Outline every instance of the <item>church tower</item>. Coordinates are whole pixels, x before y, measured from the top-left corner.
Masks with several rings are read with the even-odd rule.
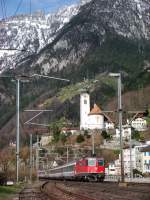
[[[90,112],[90,97],[88,91],[84,89],[84,90],[81,91],[80,98],[80,130],[84,129],[84,130],[88,129],[88,115]]]

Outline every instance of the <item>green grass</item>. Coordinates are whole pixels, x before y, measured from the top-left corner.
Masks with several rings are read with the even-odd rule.
[[[16,193],[20,191],[21,187],[19,186],[13,185],[15,186],[0,186],[0,200],[6,200],[11,199],[12,196],[16,194]]]
[[[62,88],[60,92],[58,93],[58,97],[59,99],[62,103],[66,100],[68,100],[66,99],[70,100],[75,96],[79,94],[80,94],[80,89],[82,88],[82,84],[78,83],[74,85],[71,85],[67,87]]]
[[[117,84],[114,79],[111,78],[106,76],[97,75],[95,78],[96,79],[92,79],[81,82],[74,84],[72,84],[68,86],[61,88],[59,92],[56,95],[58,99],[61,103],[65,102],[66,100],[70,100],[75,96],[80,94],[81,90],[85,88],[89,90],[90,93],[94,91],[97,87],[99,85],[107,85],[113,87],[111,88],[116,88],[116,84]],[[44,106],[46,107],[50,106],[53,100],[53,97],[46,99],[43,103]]]

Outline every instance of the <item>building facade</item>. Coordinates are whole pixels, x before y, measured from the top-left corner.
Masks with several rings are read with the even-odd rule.
[[[95,104],[94,105],[94,106],[88,115],[88,129],[92,130],[95,129],[102,129],[100,130],[104,129],[104,116],[100,108]]]
[[[80,130],[88,130],[88,129],[92,130],[97,129],[101,130],[106,129],[113,129],[114,127],[114,125],[103,112],[100,108],[100,107],[95,104],[94,105],[92,109],[90,111],[90,97],[89,93],[85,90],[82,90],[81,94],[80,95]]]
[[[131,122],[131,125],[135,130],[139,131],[143,131],[147,130],[147,124],[146,120],[140,117],[135,119]]]
[[[128,126],[124,125],[122,129],[122,136],[125,140],[125,138],[128,139],[131,137],[131,128]],[[116,130],[116,138],[120,138],[120,132],[118,128]]]
[[[144,144],[141,145],[137,146],[136,146],[130,149],[130,148],[123,149],[123,154],[124,170],[124,174],[129,177],[131,172],[131,170],[136,169],[144,174],[145,173],[146,173],[150,174],[150,144],[148,143]],[[119,159],[118,159],[114,161],[109,163],[109,165],[107,169],[107,175],[121,175],[121,169],[120,171],[121,165],[121,158],[119,154]]]

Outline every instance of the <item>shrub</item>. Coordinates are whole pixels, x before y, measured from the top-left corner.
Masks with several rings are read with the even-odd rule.
[[[119,156],[120,152],[120,150],[118,149],[116,150],[114,150],[114,154],[117,156]]]
[[[134,139],[138,141],[139,141],[140,137],[140,133],[136,130],[132,130],[132,139]]]
[[[133,175],[134,177],[138,176],[142,176],[143,178],[143,176],[142,172],[137,169],[133,169]]]
[[[85,135],[87,139],[91,138],[91,135],[89,135],[87,130],[84,131],[84,137]]]
[[[105,131],[102,131],[102,134],[101,134],[104,139],[109,140],[113,137]]]
[[[4,172],[0,172],[0,185],[6,185],[7,179],[7,177],[5,173]]]
[[[67,141],[67,137],[66,134],[62,133],[60,136],[60,139],[63,144]]]
[[[80,134],[79,136],[78,134],[76,141],[77,143],[81,143],[85,141],[84,136]]]

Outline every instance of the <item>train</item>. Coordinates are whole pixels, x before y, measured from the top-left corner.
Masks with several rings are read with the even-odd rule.
[[[58,166],[54,168],[50,169],[46,171],[39,171],[39,175],[38,173],[39,178],[43,179],[50,179],[69,180],[88,181],[90,181],[103,182],[105,177],[105,165],[104,160],[103,158],[99,158],[88,157],[77,160],[78,161],[68,162],[68,163],[61,166]]]

